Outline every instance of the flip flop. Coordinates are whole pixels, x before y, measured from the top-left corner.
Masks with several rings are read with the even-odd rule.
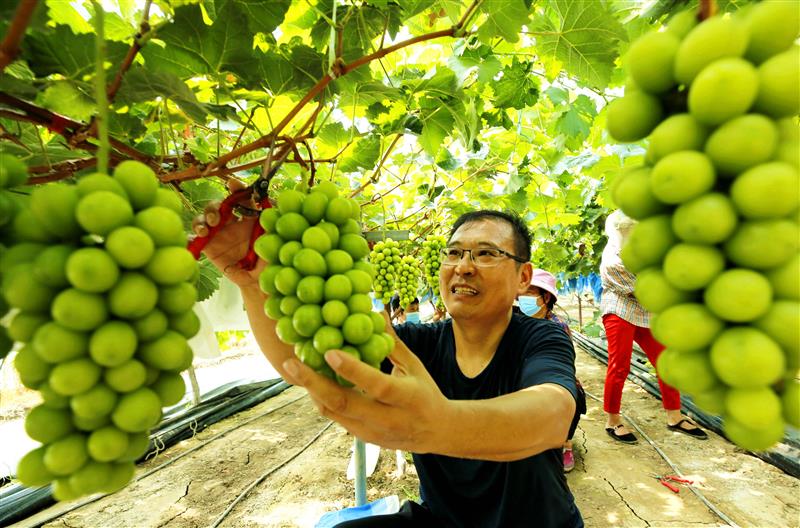
[[[632,433],[627,433],[623,435],[616,435],[615,430],[625,425],[619,424],[613,427],[606,427],[605,430],[609,436],[611,436],[615,440],[624,443],[630,444],[634,444],[638,442],[637,437]]]
[[[708,438],[707,433],[701,429],[688,419],[684,418],[675,424],[671,425],[667,424],[667,427],[672,430],[686,434],[694,438],[704,440]],[[684,423],[686,423],[695,427],[692,429],[686,429],[680,426]]]

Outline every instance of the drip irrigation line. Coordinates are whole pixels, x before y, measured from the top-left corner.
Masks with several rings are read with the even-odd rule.
[[[620,413],[628,423],[630,423],[636,430],[661,457],[671,469],[676,476],[683,478],[683,474],[664,452],[639,426],[631,417],[624,413]],[[690,491],[710,510],[732,528],[740,528],[737,524],[715,506],[699,491],[693,485],[687,485]],[[601,399],[584,389],[586,395],[599,402],[602,403]]]
[[[244,499],[256,486],[262,482],[272,474],[290,462],[305,451],[309,447],[328,429],[333,425],[334,421],[329,421],[314,437],[301,448],[285,460],[263,474],[250,484],[226,509],[213,523],[209,528],[217,528],[240,501]]]
[[[221,432],[205,440],[196,446],[190,449],[154,468],[134,478],[126,487],[147,477],[158,471],[159,471],[188,455],[204,447],[210,443],[250,423],[266,416],[291,404],[307,396],[307,393],[250,418],[242,422],[231,428]],[[110,494],[99,494],[88,498],[75,504],[66,510],[55,513],[46,519],[35,524],[33,528],[38,528],[77,509],[102,499]]]

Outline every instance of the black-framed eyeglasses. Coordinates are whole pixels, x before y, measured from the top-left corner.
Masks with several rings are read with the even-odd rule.
[[[454,247],[446,247],[441,250],[442,256],[442,265],[449,266],[455,266],[459,264],[463,257],[464,253],[469,253],[470,259],[475,266],[482,267],[490,267],[498,265],[504,258],[509,258],[520,263],[526,263],[526,259],[497,248],[480,248],[466,249]]]

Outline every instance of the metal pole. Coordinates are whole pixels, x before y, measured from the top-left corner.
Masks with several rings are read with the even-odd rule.
[[[366,492],[366,458],[365,445],[363,441],[355,437],[354,442],[355,478],[355,492],[356,506],[361,506],[367,503]]]

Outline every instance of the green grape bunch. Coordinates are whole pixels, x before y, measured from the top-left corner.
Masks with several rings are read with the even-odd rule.
[[[401,259],[400,265],[397,274],[397,292],[399,296],[400,307],[406,310],[416,297],[421,277],[418,260],[409,255],[405,255]]]
[[[387,239],[378,242],[374,245],[370,253],[370,261],[373,265],[376,271],[376,275],[374,287],[375,296],[381,300],[384,305],[388,305],[397,288],[397,275],[400,268],[401,260],[400,250],[398,242],[392,239]]]
[[[437,299],[437,307],[441,309],[444,308],[439,289],[439,272],[441,267],[442,255],[442,251],[446,245],[446,237],[437,235],[429,235],[423,242],[421,246],[421,254],[423,261],[423,271],[425,282],[432,292],[434,298]]]
[[[637,275],[635,294],[643,306],[653,313],[652,333],[666,348],[656,365],[663,381],[690,395],[699,407],[722,417],[725,436],[743,448],[755,451],[767,450],[783,438],[785,426],[800,427],[800,395],[796,377],[800,363],[800,175],[800,47],[795,43],[800,31],[800,11],[796,2],[767,0],[730,15],[712,17],[699,23],[689,12],[676,16],[665,31],[646,34],[632,44],[624,62],[631,79],[624,96],[608,105],[608,133],[619,142],[647,140],[645,163],[624,173],[611,190],[614,201],[625,214],[637,221],[620,253],[627,268]]]
[[[6,233],[12,243],[2,256],[2,297],[14,312],[7,333],[20,346],[13,363],[23,385],[39,392],[42,402],[28,413],[23,424],[29,437],[42,444],[25,455],[18,464],[17,477],[23,485],[37,487],[52,483],[56,500],[71,500],[80,496],[100,492],[109,493],[124,487],[134,474],[134,462],[149,448],[149,430],[161,421],[162,407],[178,404],[186,392],[181,372],[191,366],[193,354],[187,340],[198,332],[201,324],[193,309],[197,296],[198,265],[186,247],[187,238],[181,217],[181,204],[172,190],[161,188],[153,171],[137,161],[124,161],[116,167],[112,176],[96,173],[82,177],[76,184],[50,183],[35,187],[19,209]]]
[[[302,187],[284,190],[277,196],[276,207],[265,209],[259,219],[266,232],[255,241],[254,250],[268,264],[259,277],[259,286],[268,296],[264,306],[266,315],[276,321],[276,334],[282,342],[293,345],[296,356],[308,366],[344,385],[349,385],[348,381],[335,374],[325,361],[324,354],[330,349],[339,349],[377,368],[394,346],[394,340],[385,330],[385,321],[382,315],[372,310],[373,267],[366,259],[370,251],[359,224],[360,206],[352,199],[342,197],[332,182],[321,182],[309,189]]]
[[[17,212],[20,208],[21,195],[10,191],[11,188],[19,186],[27,180],[27,166],[15,157],[4,153],[0,153],[0,261],[8,245],[13,243],[10,230]],[[13,340],[9,337],[5,326],[0,325],[0,360],[6,357],[11,351],[13,347]],[[0,297],[0,320],[8,314],[10,307],[1,294]],[[2,274],[4,267],[0,269],[0,284],[2,284]]]

